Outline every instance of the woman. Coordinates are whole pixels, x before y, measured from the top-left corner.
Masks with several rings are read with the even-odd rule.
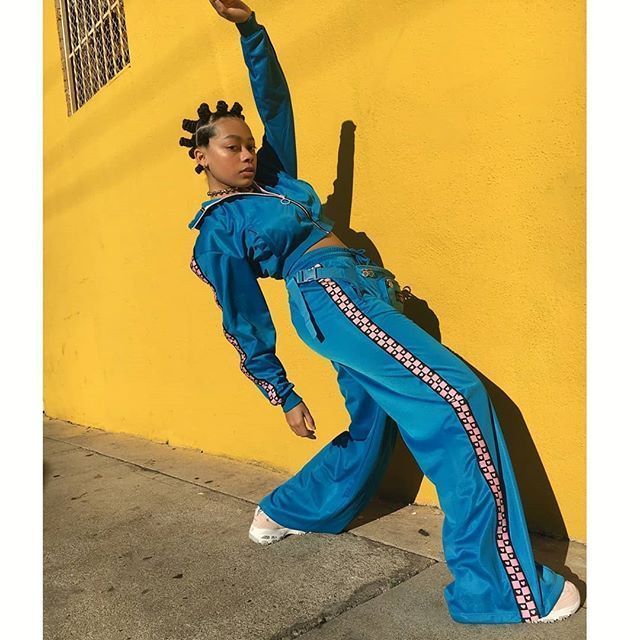
[[[466,364],[402,313],[403,296],[393,274],[359,251],[346,246],[332,233],[333,221],[322,214],[320,199],[310,184],[298,178],[293,115],[289,91],[271,41],[249,7],[239,0],[217,0],[210,2],[220,16],[236,24],[256,104],[265,129],[261,147],[256,153],[255,141],[236,101],[230,110],[219,100],[215,114],[203,103],[198,110],[198,120],[183,120],[183,128],[194,136],[179,140],[197,162],[196,172],[206,171],[209,198],[188,225],[199,230],[191,263],[193,271],[213,288],[216,302],[222,310],[223,333],[239,352],[241,369],[274,406],[280,406],[294,434],[314,438],[315,421],[275,353],[275,330],[257,278],[271,277],[287,281],[292,323],[306,345],[332,361],[351,419],[350,428],[331,441],[295,475],[260,501],[249,533],[252,540],[265,545],[289,535],[310,532],[340,533],[374,494],[391,453],[396,431],[386,424],[391,417],[421,469],[435,485],[444,514],[443,546],[448,568],[455,579],[443,590],[451,617],[461,623],[549,622],[564,618],[578,610],[580,601],[576,586],[534,559],[516,482],[497,416],[482,383]]]

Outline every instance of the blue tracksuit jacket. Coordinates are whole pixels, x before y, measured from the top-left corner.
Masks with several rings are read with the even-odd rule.
[[[270,403],[288,411],[302,400],[287,377],[286,370],[275,353],[276,333],[268,308],[257,279],[267,277],[282,279],[289,275],[289,268],[308,248],[330,232],[335,223],[322,214],[320,198],[310,184],[298,178],[293,114],[290,94],[284,75],[265,27],[257,23],[254,11],[248,21],[236,24],[256,106],[265,129],[261,147],[257,153],[257,168],[254,181],[260,191],[228,194],[204,202],[188,226],[199,231],[191,261],[191,269],[213,288],[216,303],[222,310],[222,323],[224,335],[240,353],[240,368],[257,386]]]

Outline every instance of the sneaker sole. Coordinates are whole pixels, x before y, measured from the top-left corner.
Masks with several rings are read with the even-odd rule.
[[[535,621],[534,623],[552,623],[563,620],[574,614],[580,607],[581,603],[579,595],[576,603],[563,608],[553,613],[553,617],[549,614],[543,618]]]
[[[304,531],[287,529],[259,529],[251,526],[249,533],[249,538],[254,542],[263,545],[268,545],[283,539],[289,535],[303,535],[309,532]]]
[[[309,532],[306,531],[291,529],[284,527],[273,529],[259,528],[251,524],[249,531],[249,537],[252,541],[262,545],[267,545],[278,541],[289,535],[303,535]],[[255,509],[254,514],[254,518],[261,510],[258,504]]]

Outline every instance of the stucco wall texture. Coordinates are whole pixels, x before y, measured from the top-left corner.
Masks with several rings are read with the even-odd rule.
[[[291,88],[296,124],[300,177],[312,183],[325,202],[340,175],[340,189],[352,182],[351,231],[367,234],[387,267],[435,313],[442,341],[483,375],[503,421],[531,529],[585,542],[585,9],[583,1],[438,1],[273,3],[255,0],[249,4],[269,32]],[[238,354],[222,335],[221,316],[210,290],[188,269],[195,233],[186,227],[208,190],[179,141],[182,118],[193,118],[199,102],[239,101],[258,141],[262,137],[235,26],[221,19],[205,0],[149,5],[139,0],[125,1],[131,65],[70,117],[67,113],[53,0],[44,3],[44,410],[49,416],[117,432],[125,432],[294,471],[349,424],[332,365],[302,344],[290,323],[285,286],[279,281],[261,281],[278,332],[278,355],[316,419],[318,440],[300,439],[291,433],[280,408],[271,406],[240,371]],[[426,478],[410,486],[397,459],[383,488],[386,493],[438,505],[436,490]],[[355,123],[354,142],[340,140],[343,123]]]

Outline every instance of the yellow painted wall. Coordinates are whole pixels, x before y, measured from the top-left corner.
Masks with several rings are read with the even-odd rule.
[[[372,238],[387,267],[429,305],[438,318],[443,342],[494,383],[518,410],[571,539],[585,541],[585,9],[583,1],[403,1],[384,3],[338,1],[282,3],[252,0],[258,20],[267,26],[291,87],[296,119],[300,176],[313,184],[324,201],[333,190],[341,124],[350,120],[356,124],[354,193],[351,226]],[[301,343],[290,323],[284,283],[261,280],[278,332],[278,353],[317,421],[317,441],[292,436],[280,408],[271,406],[238,368],[238,354],[222,335],[219,310],[208,291],[187,266],[196,234],[186,226],[205,195],[206,185],[178,141],[183,117],[192,118],[200,101],[239,100],[256,137],[261,134],[235,26],[219,18],[205,0],[154,4],[125,0],[131,65],[72,116],[67,116],[53,0],[44,2],[44,409],[49,416],[265,463],[293,472],[349,423],[331,365]],[[502,429],[516,438],[517,477],[536,483],[522,434],[506,423]],[[527,484],[527,513],[532,529],[549,530],[548,495],[541,509]],[[425,478],[415,502],[437,503],[434,489]]]

